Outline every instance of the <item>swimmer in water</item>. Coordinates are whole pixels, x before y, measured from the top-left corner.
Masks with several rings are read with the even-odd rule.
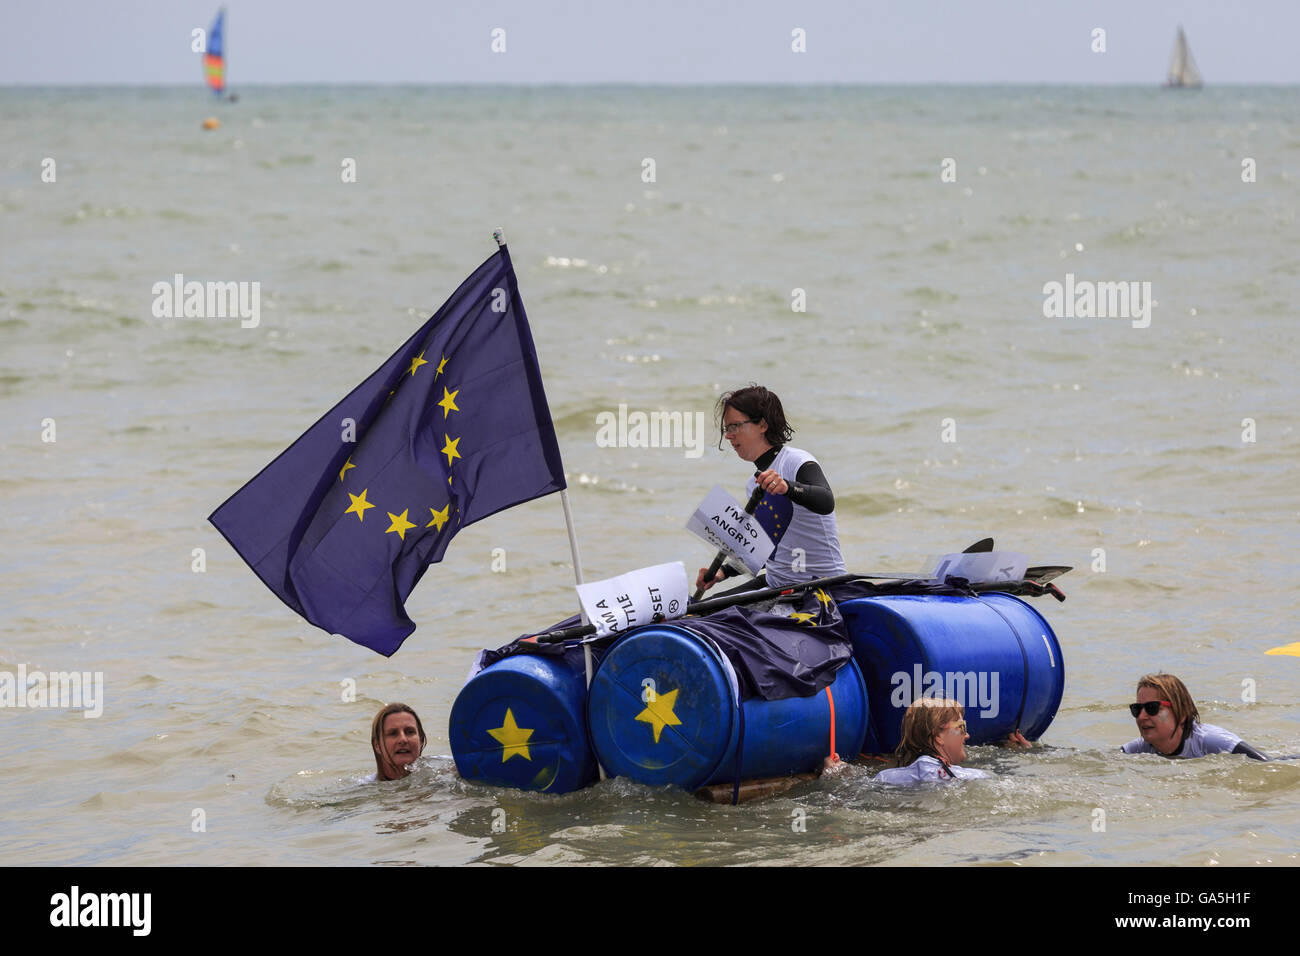
[[[1246,755],[1253,759],[1264,760],[1268,758],[1234,734],[1220,727],[1199,722],[1199,714],[1188,690],[1180,679],[1170,674],[1148,674],[1139,679],[1135,703],[1128,705],[1141,736],[1123,745],[1120,749],[1126,753],[1157,753],[1168,758],[1192,758],[1223,752]]]
[[[966,759],[965,743],[969,738],[962,705],[955,700],[936,698],[919,698],[909,706],[903,717],[900,742],[892,758],[892,766],[878,773],[874,779],[890,784],[911,785],[922,782],[991,777],[987,772],[958,766],[959,762]],[[996,743],[1002,747],[1012,749],[1028,749],[1034,746],[1018,729]],[[824,759],[822,776],[836,776],[847,766],[836,754]]]
[[[965,742],[969,739],[962,705],[955,700],[939,698],[919,698],[909,706],[903,717],[900,743],[894,754],[894,766],[877,774],[875,780],[889,784],[910,785],[923,782],[982,778],[992,776],[982,770],[963,768],[958,764],[966,758]]]
[[[372,722],[372,743],[377,769],[375,780],[393,780],[409,775],[411,766],[421,755],[426,742],[426,736],[419,718],[412,708],[402,703],[391,703],[382,708],[375,716]]]

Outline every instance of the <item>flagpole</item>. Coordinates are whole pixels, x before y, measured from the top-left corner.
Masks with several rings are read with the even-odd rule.
[[[577,540],[566,488],[561,488],[560,494],[566,525],[573,563],[576,585],[582,585],[584,581]],[[590,688],[593,676],[593,661],[590,643],[583,643],[586,686]],[[495,228],[492,234],[499,248],[504,248],[505,244],[503,228]],[[580,605],[580,618],[584,626],[590,622]],[[606,779],[606,774],[602,765],[597,761],[600,780]]]

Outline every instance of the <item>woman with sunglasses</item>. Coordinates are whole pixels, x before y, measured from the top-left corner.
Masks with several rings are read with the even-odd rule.
[[[726,593],[793,584],[846,572],[846,567],[840,549],[834,512],[834,496],[820,465],[810,453],[787,445],[795,430],[787,423],[779,396],[762,386],[752,385],[722,394],[716,407],[721,429],[720,445],[726,439],[741,460],[753,463],[755,471],[747,486],[750,495],[760,486],[767,494],[757,507],[761,522],[781,536],[763,571],[751,581]],[[723,579],[740,573],[725,566],[711,579],[706,581],[707,569],[701,568],[695,586],[706,590]]]
[[[1136,721],[1140,737],[1125,744],[1121,749],[1126,753],[1157,753],[1169,758],[1192,758],[1223,752],[1242,754],[1258,760],[1268,759],[1236,735],[1220,727],[1199,722],[1199,713],[1186,687],[1178,677],[1167,674],[1144,675],[1138,682],[1136,702],[1129,705],[1129,709]]]
[[[918,783],[991,777],[987,772],[958,766],[966,757],[965,741],[969,739],[962,705],[955,700],[936,698],[919,698],[909,706],[903,717],[900,742],[893,757],[893,767],[879,772],[874,779],[881,782],[898,785],[913,785]]]

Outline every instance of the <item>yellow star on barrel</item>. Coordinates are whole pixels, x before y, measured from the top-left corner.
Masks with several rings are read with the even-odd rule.
[[[683,722],[674,714],[675,701],[680,688],[666,693],[652,696],[644,710],[636,716],[634,720],[650,723],[653,730],[655,744],[659,742],[662,731],[665,726],[679,726]]]
[[[502,763],[517,755],[531,761],[528,742],[535,730],[518,727],[512,713],[511,709],[507,708],[502,727],[488,729],[488,733],[502,745]]]

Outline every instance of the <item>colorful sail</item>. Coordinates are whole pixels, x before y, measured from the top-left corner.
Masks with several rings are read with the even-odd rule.
[[[221,96],[225,89],[225,65],[223,35],[224,8],[221,7],[208,33],[206,49],[204,57],[204,72],[206,84],[212,89],[215,95]]]

